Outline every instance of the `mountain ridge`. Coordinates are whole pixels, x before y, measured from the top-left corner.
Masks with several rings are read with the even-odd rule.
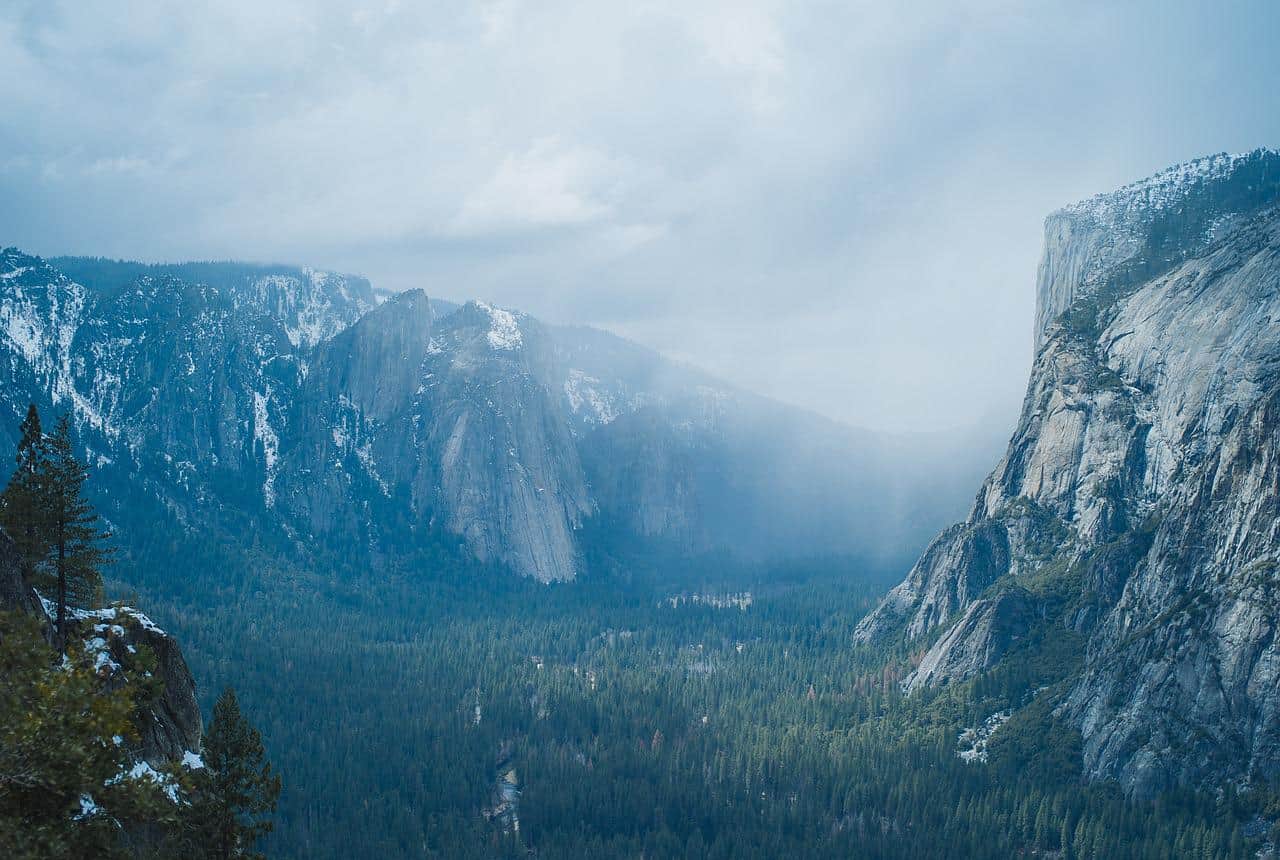
[[[0,368],[8,367],[2,441],[32,399],[43,409],[71,408],[91,462],[107,473],[104,510],[127,521],[137,499],[188,531],[201,522],[233,534],[248,527],[305,555],[318,545],[380,565],[426,542],[460,540],[469,557],[545,581],[571,579],[583,572],[587,520],[643,538],[673,542],[689,554],[728,549],[747,557],[828,552],[904,553],[954,496],[929,489],[930,468],[955,469],[940,452],[902,451],[880,438],[739,390],[601,330],[551,325],[477,300],[454,308],[412,290],[381,301],[365,279],[297,267],[217,263],[149,265],[74,258],[85,286],[41,259],[9,248],[0,254]]]

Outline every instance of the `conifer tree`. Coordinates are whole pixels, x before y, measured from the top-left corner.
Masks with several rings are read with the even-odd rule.
[[[272,829],[272,822],[267,816],[275,810],[282,783],[267,761],[260,734],[242,714],[234,690],[227,688],[215,704],[212,721],[204,736],[202,755],[205,766],[200,772],[193,803],[199,845],[213,858],[260,858],[252,849],[257,840]]]
[[[30,585],[46,585],[37,579],[41,564],[49,554],[48,508],[42,483],[44,477],[47,446],[36,405],[32,403],[20,428],[21,436],[16,455],[16,468],[9,483],[0,498],[0,524],[15,542],[24,581]]]
[[[70,860],[135,857],[126,835],[144,826],[168,827],[179,809],[163,795],[163,784],[145,775],[131,773],[131,746],[138,736],[132,717],[142,685],[126,677],[123,683],[105,688],[92,656],[74,644],[64,661],[56,661],[36,619],[16,613],[0,612],[0,847],[0,856],[21,860],[56,857]]]
[[[57,625],[60,647],[65,648],[66,609],[70,601],[81,606],[89,606],[101,601],[102,567],[110,561],[111,553],[101,543],[110,536],[98,528],[99,517],[82,493],[88,474],[87,467],[76,458],[72,443],[69,416],[63,414],[47,444],[47,455],[42,462],[40,483],[50,543],[50,561],[57,578]]]

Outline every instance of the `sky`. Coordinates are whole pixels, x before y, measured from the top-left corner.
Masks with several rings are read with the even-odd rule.
[[[1035,274],[1044,215],[1061,206],[1200,155],[1280,144],[1280,4],[1272,2],[860,2],[640,0],[629,2],[344,2],[293,0],[208,2],[0,0],[0,243],[43,255],[86,254],[147,260],[238,259],[296,263],[363,274],[385,290],[419,287],[448,300],[479,297],[553,321],[600,325],[754,390],[852,424],[892,432],[1013,423],[1031,362]]]

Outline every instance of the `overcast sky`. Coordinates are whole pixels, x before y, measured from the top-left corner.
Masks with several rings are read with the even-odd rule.
[[[559,322],[597,323],[745,386],[864,427],[940,429],[1013,418],[1030,362],[1034,278],[1044,216],[1056,207],[1202,154],[1280,144],[1280,3],[1260,2],[703,2],[334,2],[279,0],[193,3],[2,0],[0,21],[0,243],[44,254],[79,253],[154,260],[229,258],[293,262],[362,273],[389,290],[418,287],[445,298],[485,297]]]

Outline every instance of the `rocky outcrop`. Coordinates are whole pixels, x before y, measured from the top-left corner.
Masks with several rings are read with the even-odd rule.
[[[921,663],[912,674],[907,684],[907,691],[946,684],[951,681],[967,679],[993,666],[1027,632],[1034,620],[1034,607],[1022,589],[1013,588],[1000,594],[972,602],[961,618],[945,632],[937,644],[927,652]]]
[[[125,606],[112,606],[97,610],[70,609],[67,630],[68,641],[78,641],[93,659],[103,683],[108,688],[123,682],[123,669],[140,669],[141,654],[155,661],[145,669],[162,684],[158,698],[134,716],[140,739],[134,753],[137,758],[154,766],[181,761],[187,752],[199,753],[202,735],[202,724],[194,680],[176,641],[139,612]],[[53,638],[51,615],[33,588],[24,582],[18,564],[16,549],[9,536],[0,530],[0,611],[19,612],[37,616],[45,626],[49,639]]]
[[[1280,731],[1273,634],[1280,612],[1267,587],[1280,551],[1275,462],[1280,379],[1280,153],[1262,151],[1203,159],[1059,212],[1046,221],[1046,247],[1038,278],[1037,353],[1022,415],[1005,456],[980,491],[967,521],[938,537],[907,578],[857,630],[861,642],[901,635],[914,640],[944,629],[905,684],[911,691],[961,681],[990,668],[1022,636],[1083,636],[1084,654],[1062,664],[1056,715],[1079,729],[1084,741],[1083,770],[1093,778],[1116,778],[1132,793],[1280,774]]]
[[[155,766],[181,761],[187,751],[199,753],[202,735],[202,724],[194,680],[176,641],[139,611],[125,606],[111,606],[96,610],[70,610],[67,640],[79,640],[94,659],[105,685],[111,687],[126,683],[124,672],[147,672],[161,683],[158,698],[134,716],[140,742],[135,751],[137,758]]]

